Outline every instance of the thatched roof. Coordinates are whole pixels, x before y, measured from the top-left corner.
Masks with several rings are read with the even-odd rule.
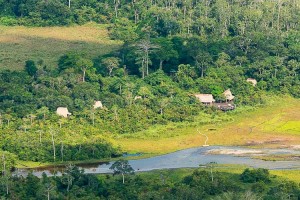
[[[257,84],[257,80],[252,78],[248,78],[246,81],[250,83],[254,86],[258,85]]]
[[[100,108],[101,110],[103,107],[102,102],[100,101],[95,101],[95,103],[93,107],[94,107],[94,109]]]
[[[215,102],[215,99],[214,99],[212,94],[195,94],[195,97],[201,101],[199,102],[206,103],[211,103]]]
[[[231,89],[228,89],[224,91],[223,94],[225,96],[226,100],[229,100],[230,101],[234,99],[236,97],[234,96],[233,96],[230,90]]]
[[[135,96],[134,98],[134,102],[135,101],[139,99],[142,99],[142,96]]]
[[[71,115],[71,114],[66,107],[58,107],[56,112],[57,114],[58,115],[66,118]]]

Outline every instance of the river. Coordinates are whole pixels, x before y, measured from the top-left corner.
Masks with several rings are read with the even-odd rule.
[[[211,162],[215,162],[218,164],[235,164],[244,165],[255,168],[264,168],[273,170],[280,169],[300,169],[300,160],[284,161],[265,161],[252,158],[253,155],[257,155],[261,156],[266,155],[282,154],[291,155],[300,155],[300,150],[282,149],[251,149],[243,147],[207,146],[209,147],[200,147],[187,149],[159,156],[149,158],[134,160],[129,160],[129,164],[133,167],[135,171],[149,171],[157,169],[187,168],[196,168],[200,165],[204,165]],[[83,169],[84,169],[85,173],[93,174],[112,173],[110,169],[112,162],[103,163],[83,164],[78,166]],[[40,177],[44,173],[51,175],[56,170],[59,176],[63,168],[48,167],[46,168],[39,168],[31,169],[34,175]],[[16,173],[20,175],[26,175],[29,170],[27,169],[19,169]]]

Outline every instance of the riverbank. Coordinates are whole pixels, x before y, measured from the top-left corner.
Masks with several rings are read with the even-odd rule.
[[[120,146],[125,152],[139,152],[159,154],[165,154],[179,150],[201,146],[205,143],[205,136],[198,133],[197,128],[203,134],[207,135],[209,139],[207,144],[212,145],[235,146],[245,146],[253,148],[293,148],[300,144],[300,100],[292,98],[288,96],[283,96],[279,97],[272,97],[268,98],[268,102],[264,105],[253,107],[241,107],[232,112],[223,113],[223,118],[232,119],[224,122],[220,119],[218,123],[208,124],[203,124],[199,115],[199,120],[191,123],[175,123],[166,125],[154,126],[153,128],[132,134],[118,135],[113,138],[116,145]],[[284,98],[284,103],[280,100]]]
[[[208,163],[215,163],[221,166],[228,166],[233,165],[243,166],[243,168],[263,168],[271,170],[300,170],[300,161],[265,161],[253,158],[253,150],[243,147],[208,146],[210,147],[204,147],[192,148],[174,152],[172,153],[148,158],[133,160],[129,160],[129,163],[136,172],[141,172],[150,171],[158,169],[166,169],[189,168],[197,168],[200,166],[204,167],[208,165]],[[112,173],[110,168],[113,162],[98,163],[91,163],[77,164],[77,166],[84,170],[88,174],[101,174]],[[49,176],[55,173],[59,174],[64,171],[64,167],[60,166],[53,166],[49,167],[40,167],[28,170],[29,169],[19,169],[15,174],[26,176],[30,170],[36,176],[41,177],[43,173],[47,174]],[[271,149],[266,150],[264,149],[259,150],[260,155],[277,154],[289,153],[298,154],[300,151],[292,151],[285,149],[281,150]],[[238,155],[234,153],[227,153],[230,152],[252,152]]]
[[[117,147],[130,154],[141,153],[140,157],[127,157],[126,159],[148,158],[173,152],[180,150],[202,146],[205,141],[205,136],[198,133],[197,128],[203,134],[207,135],[209,139],[207,144],[212,145],[235,146],[243,146],[251,148],[275,148],[298,149],[300,142],[300,127],[298,128],[298,124],[300,124],[300,108],[299,106],[300,100],[285,96],[285,102],[283,103],[278,100],[284,97],[268,98],[268,103],[262,106],[252,107],[241,107],[232,112],[225,113],[221,113],[219,123],[208,124],[204,124],[200,121],[201,116],[198,116],[199,120],[195,119],[195,122],[189,123],[174,123],[165,125],[155,126],[150,129],[132,134],[114,135],[105,135],[105,137]],[[53,164],[59,166],[68,164],[70,162],[44,163],[40,163],[20,161],[17,167],[24,168],[45,167]],[[79,164],[88,163],[106,162],[113,159],[103,159],[99,160],[93,160],[75,161],[71,163]],[[282,159],[280,156],[274,157],[262,157],[256,156],[255,158],[266,160],[285,160],[290,158],[286,156]],[[221,120],[222,117],[231,120],[227,121]]]

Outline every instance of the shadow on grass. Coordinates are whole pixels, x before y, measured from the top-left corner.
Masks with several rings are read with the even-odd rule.
[[[14,42],[0,42],[0,70],[7,69],[15,70],[19,70],[23,69],[25,61],[30,59],[36,61],[43,60],[45,65],[51,68],[56,67],[59,57],[68,52],[73,51],[85,54],[88,58],[92,58],[109,53],[116,50],[120,47],[121,43],[118,41],[114,41],[107,38],[99,39],[99,42],[90,42],[78,40],[73,40],[73,41],[41,37],[21,36]]]

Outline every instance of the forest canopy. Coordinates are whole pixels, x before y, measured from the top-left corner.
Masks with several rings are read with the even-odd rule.
[[[20,71],[4,70],[0,71],[0,121],[2,137],[0,144],[1,149],[17,155],[20,159],[36,161],[77,160],[104,158],[120,155],[119,149],[106,140],[105,134],[122,134],[135,133],[157,125],[195,122],[195,116],[204,116],[201,122],[211,123],[220,121],[219,114],[224,118],[220,120],[231,120],[228,116],[223,117],[217,109],[204,107],[195,97],[196,93],[212,94],[217,101],[225,101],[223,91],[230,89],[234,95],[236,106],[264,104],[266,94],[287,94],[296,97],[300,97],[300,48],[299,35],[300,3],[296,1],[281,1],[265,0],[259,1],[237,0],[169,0],[155,1],[95,0],[81,1],[75,0],[65,1],[55,0],[39,1],[35,0],[15,1],[0,1],[0,24],[10,26],[18,25],[33,26],[61,26],[83,24],[90,22],[106,24],[112,38],[123,42],[119,49],[107,55],[101,55],[90,58],[87,52],[65,52],[60,58],[55,66],[46,66],[42,60],[24,60],[24,70]],[[55,112],[58,107],[67,107],[72,114],[68,119],[57,116]],[[94,101],[102,101],[103,109],[93,109]],[[249,78],[255,79],[257,83],[256,87],[246,81]]]

